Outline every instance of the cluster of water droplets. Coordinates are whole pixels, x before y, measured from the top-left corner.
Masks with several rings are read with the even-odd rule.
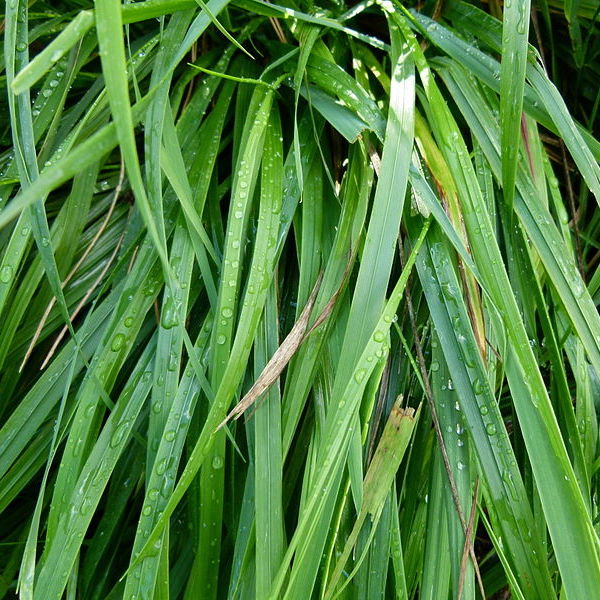
[[[46,78],[44,84],[36,97],[32,107],[32,116],[35,120],[40,114],[44,108],[49,102],[54,93],[58,91],[59,86],[65,74],[65,70],[68,62],[63,57],[54,67]]]

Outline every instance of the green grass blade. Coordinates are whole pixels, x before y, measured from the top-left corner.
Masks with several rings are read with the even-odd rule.
[[[515,0],[505,4],[504,11],[502,41],[502,57],[500,75],[500,112],[501,134],[502,179],[504,198],[509,210],[513,208],[516,174],[520,148],[522,109],[528,46],[530,0]]]

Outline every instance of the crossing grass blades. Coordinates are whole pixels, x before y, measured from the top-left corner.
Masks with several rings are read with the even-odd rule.
[[[600,406],[600,144],[597,139],[599,15],[594,2],[551,0],[408,2],[364,0],[358,3],[248,0],[7,0],[0,23],[3,38],[0,119],[0,598],[29,600],[204,599],[457,599],[496,598],[585,600],[597,597],[600,578],[598,410]]]

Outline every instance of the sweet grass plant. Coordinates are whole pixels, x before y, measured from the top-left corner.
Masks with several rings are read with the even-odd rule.
[[[592,600],[600,597],[598,410],[600,406],[600,146],[597,127],[600,36],[596,2],[551,0],[409,2],[366,0],[357,3],[248,0],[7,0],[1,17],[0,222],[0,597],[26,600],[397,599],[499,598]]]

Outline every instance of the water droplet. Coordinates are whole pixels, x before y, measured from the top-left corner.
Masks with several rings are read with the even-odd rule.
[[[114,448],[118,447],[123,441],[127,433],[128,433],[129,423],[128,421],[124,421],[118,425],[113,434],[110,441],[110,447]]]
[[[168,465],[168,460],[166,459],[162,459],[157,463],[156,468],[156,472],[158,475],[162,475],[166,472]]]
[[[375,332],[373,337],[374,341],[378,342],[379,343],[383,342],[385,339],[385,334],[383,331],[379,330]]]
[[[361,383],[363,380],[366,374],[366,370],[363,368],[357,370],[354,376],[355,380],[357,383]]]
[[[119,351],[123,346],[125,342],[125,338],[124,334],[120,333],[116,334],[112,341],[111,346],[111,350],[115,352]]]
[[[169,355],[169,360],[167,366],[167,370],[171,372],[174,372],[178,370],[179,366],[179,356],[177,353],[173,352]]]
[[[81,453],[82,448],[83,444],[83,440],[80,438],[76,441],[75,445],[72,450],[72,453],[74,457],[78,457]]]
[[[509,470],[505,470],[502,474],[502,479],[505,484],[508,488],[510,492],[511,496],[514,501],[519,501],[519,496],[516,489],[513,479],[512,474]]]
[[[492,436],[496,434],[496,427],[493,423],[489,423],[486,427],[486,431],[489,436]]]
[[[216,342],[217,340],[217,344],[221,345],[225,343],[226,341],[226,336],[222,334],[219,334],[217,337]]]
[[[144,287],[143,290],[143,294],[146,296],[152,296],[156,293],[157,287],[157,282],[155,281],[148,281]]]
[[[164,437],[166,441],[170,442],[174,440],[176,436],[176,434],[175,430],[170,430],[165,433]]]
[[[150,515],[152,511],[152,507],[149,505],[147,505],[143,508],[142,513],[143,515],[148,516]]]
[[[222,309],[222,316],[226,318],[230,318],[233,314],[233,312],[230,308],[226,307]]]
[[[0,268],[0,282],[5,283],[7,283],[11,281],[13,274],[13,267],[10,265],[5,265]]]
[[[525,34],[526,28],[526,24],[527,22],[525,16],[525,12],[523,11],[520,15],[516,28],[517,32],[521,35]]]
[[[223,466],[224,462],[222,457],[218,455],[217,455],[213,457],[212,464],[212,468],[216,470],[221,469]]]
[[[177,308],[173,300],[169,297],[166,302],[162,309],[161,316],[161,326],[165,329],[171,329],[178,324]]]
[[[127,327],[131,327],[131,326],[133,323],[133,317],[129,316],[124,321],[124,325]]]

